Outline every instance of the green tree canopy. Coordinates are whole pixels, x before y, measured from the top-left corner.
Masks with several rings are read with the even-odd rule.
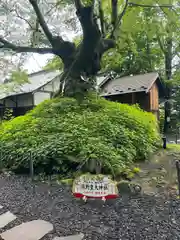
[[[166,72],[165,68],[171,68],[173,72],[175,67],[173,63],[179,60],[178,56],[179,38],[178,30],[180,25],[179,19],[178,6],[174,12],[171,9],[159,7],[158,8],[140,7],[135,8],[130,8],[124,17],[120,28],[117,29],[116,33],[117,37],[116,44],[116,48],[111,49],[107,52],[105,54],[102,60],[102,67],[103,71],[110,70],[116,71],[124,75],[131,74],[135,74],[153,71],[159,71],[162,75],[166,77]],[[171,58],[170,67],[165,65],[165,59],[168,56],[165,53],[168,47],[167,45],[168,31],[173,35],[173,54]],[[105,19],[107,19],[107,22],[111,20],[108,16],[110,16],[111,6],[111,1],[102,1]],[[47,65],[48,68],[62,68],[63,66],[59,60],[55,56]],[[162,4],[175,4],[175,2],[163,1],[158,2]],[[146,1],[146,4],[152,4],[152,1]],[[122,7],[119,0],[119,9]],[[145,4],[142,0],[140,4]]]

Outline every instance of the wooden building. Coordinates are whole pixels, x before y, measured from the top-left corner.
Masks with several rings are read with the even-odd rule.
[[[159,115],[159,106],[160,98],[163,98],[164,94],[164,89],[163,85],[160,80],[158,73],[146,73],[148,74],[143,74],[139,75],[123,77],[117,77],[113,78],[109,76],[108,78],[107,76],[99,83],[99,87],[101,95],[107,99],[112,101],[116,101],[121,103],[134,104],[139,104],[139,105],[143,110],[154,113],[157,117],[158,119]]]
[[[8,91],[0,93],[0,118],[2,119],[4,115],[5,109],[9,109],[13,110],[13,115],[16,116],[24,115],[25,113],[33,108],[43,101],[52,97],[53,93],[54,93],[58,90],[60,82],[61,73],[58,71],[47,71],[43,70],[43,71],[36,72],[29,75],[28,76],[28,82],[22,85],[13,88],[13,91],[11,92]]]
[[[113,101],[117,101],[121,103],[134,104],[139,104],[140,107],[146,111],[153,112],[158,118],[159,114],[159,103],[161,98],[163,98],[163,92],[164,94],[163,86],[157,73],[149,73],[140,75],[123,77],[119,77],[111,73],[112,74],[102,74],[97,77],[97,88],[102,96],[109,100]],[[0,118],[2,118],[6,109],[12,109],[14,116],[24,115],[26,112],[43,101],[52,97],[53,93],[57,91],[59,87],[61,76],[61,72],[57,71],[47,71],[43,70],[43,71],[36,72],[28,76],[29,82],[17,87],[13,92],[5,92],[0,94]]]

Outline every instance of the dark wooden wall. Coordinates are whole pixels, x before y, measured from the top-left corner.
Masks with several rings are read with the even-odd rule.
[[[159,97],[158,88],[156,83],[154,83],[148,93],[142,92],[137,92],[125,94],[116,95],[108,96],[105,98],[111,101],[114,101],[122,103],[131,104],[129,105],[135,104],[139,104],[139,105],[142,109],[146,111],[151,112],[156,115],[157,118],[159,118]]]
[[[110,96],[106,97],[107,100],[114,101],[122,103],[125,103],[130,105],[135,104],[139,104],[139,105],[142,109],[146,111],[150,111],[149,104],[149,94],[147,94],[144,92],[135,92],[133,93],[123,94]]]
[[[149,107],[151,112],[156,115],[156,116],[159,121],[159,91],[158,87],[156,83],[154,83],[150,90],[149,95],[149,105],[150,105]]]
[[[146,111],[151,112],[156,115],[156,116],[159,120],[159,91],[157,83],[155,82],[151,87],[148,93],[144,92],[136,92],[124,94],[108,96],[104,97],[108,100],[123,103],[129,104],[130,105],[135,104],[139,104],[139,105],[142,109]]]
[[[158,111],[159,109],[159,97],[158,88],[156,83],[154,83],[150,90],[149,95],[150,93],[150,111]]]
[[[1,107],[0,110],[0,119],[3,119],[4,114],[6,109],[11,109],[12,111],[12,115],[15,117],[20,116],[25,114],[29,111],[33,109],[33,106],[29,106],[31,107],[21,107],[15,108],[17,107],[10,108],[12,107],[8,107],[4,108],[6,107]]]

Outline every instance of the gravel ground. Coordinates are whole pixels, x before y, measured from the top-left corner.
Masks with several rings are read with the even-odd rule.
[[[85,234],[84,239],[93,239],[91,240],[101,239],[134,240],[132,239],[143,240],[158,240],[162,239],[167,240],[173,240],[180,239],[180,201],[171,199],[166,199],[162,196],[151,196],[145,195],[137,197],[132,197],[124,196],[116,200],[110,201],[103,205],[101,201],[90,201],[86,204],[73,198],[68,187],[56,185],[49,185],[41,183],[33,183],[26,177],[8,176],[0,176],[0,205],[4,205],[4,209],[0,210],[2,212],[9,210],[17,216],[17,220],[1,230],[1,232],[22,222],[37,219],[41,219],[49,221],[54,225],[55,230],[50,234],[42,239],[49,240],[56,236],[65,236],[73,234],[77,234],[81,232]]]

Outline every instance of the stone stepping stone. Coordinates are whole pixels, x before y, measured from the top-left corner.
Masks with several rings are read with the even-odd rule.
[[[85,234],[81,233],[77,235],[73,235],[64,237],[56,237],[52,239],[54,240],[82,240],[84,236],[84,235]]]
[[[0,205],[0,209],[4,208],[2,207],[4,206]]]
[[[16,219],[16,216],[10,212],[9,211],[5,213],[0,215],[0,229],[4,227],[8,224]]]
[[[53,226],[51,223],[41,220],[34,220],[29,222],[23,223],[4,232],[0,235],[3,240],[38,240],[40,239],[53,230]]]

